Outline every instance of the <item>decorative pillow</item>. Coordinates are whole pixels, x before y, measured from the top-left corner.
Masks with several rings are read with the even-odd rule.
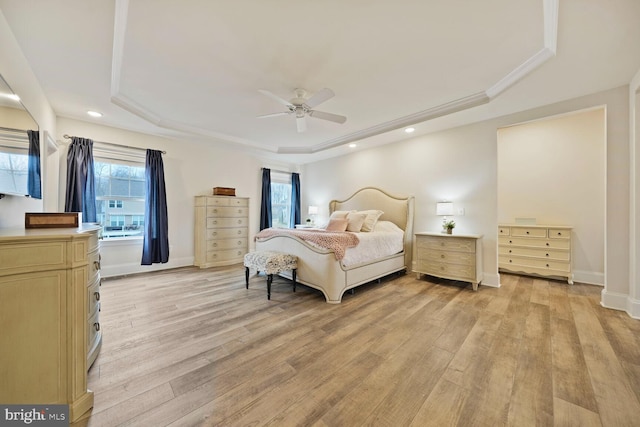
[[[330,219],[328,224],[326,227],[326,231],[338,232],[342,232],[346,231],[348,223],[348,222],[347,218],[332,218],[334,219]]]
[[[388,221],[378,221],[375,227],[375,232],[396,232],[403,233],[403,230],[401,229],[396,225],[392,222]]]
[[[360,232],[367,215],[363,213],[351,212],[347,216],[348,224],[346,230],[352,232]]]
[[[369,232],[373,231],[377,222],[380,217],[384,212],[380,210],[368,210],[364,211],[360,211],[357,213],[362,213],[367,214],[361,230],[363,232]]]
[[[343,218],[347,218],[347,216],[350,212],[354,212],[352,211],[335,211],[330,215],[330,219]]]

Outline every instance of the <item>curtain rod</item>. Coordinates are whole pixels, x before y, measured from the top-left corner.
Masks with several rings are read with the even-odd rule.
[[[270,169],[270,171],[278,173],[289,174],[294,173],[294,172],[278,170],[270,168],[263,167],[262,169]],[[296,173],[298,173],[297,171]]]
[[[120,147],[137,150],[145,151],[147,150],[143,148],[130,146],[122,144],[113,143],[101,141],[93,141],[102,144],[110,145]],[[70,139],[74,137],[67,135],[69,134],[65,134],[62,136],[66,139]],[[159,150],[162,154],[166,154],[166,151]]]

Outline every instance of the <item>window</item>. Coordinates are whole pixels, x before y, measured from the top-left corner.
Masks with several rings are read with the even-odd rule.
[[[290,223],[291,207],[291,177],[289,174],[285,174],[271,171],[271,194],[272,216],[272,227],[277,228],[288,228]]]
[[[27,195],[28,166],[28,150],[21,150],[15,149],[10,152],[0,152],[0,193]]]
[[[96,158],[94,162],[97,214],[97,219],[103,227],[103,235],[104,239],[120,237],[142,237],[143,232],[145,205],[145,168],[143,164],[123,161]]]

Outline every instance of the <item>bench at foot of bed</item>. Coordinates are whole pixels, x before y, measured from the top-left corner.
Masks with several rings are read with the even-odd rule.
[[[256,269],[257,273],[261,271],[267,275],[267,290],[268,298],[270,301],[271,287],[273,278],[273,274],[278,274],[284,271],[292,271],[293,289],[295,293],[296,285],[297,257],[294,255],[273,251],[256,251],[245,254],[244,259],[246,287],[248,290],[249,282],[250,268]]]

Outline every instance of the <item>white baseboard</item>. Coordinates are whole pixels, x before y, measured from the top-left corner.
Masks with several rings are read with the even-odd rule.
[[[574,270],[574,282],[589,284],[601,286],[604,286],[605,280],[604,273],[586,271]]]
[[[480,285],[482,286],[486,286],[499,288],[500,286],[500,278],[499,274],[489,274],[485,273],[483,273],[483,279]]]
[[[609,292],[604,289],[601,293],[601,306],[606,308],[624,311],[631,317],[635,319],[640,319],[640,300],[633,299],[630,295],[624,294]]]
[[[141,265],[139,263],[131,263],[108,266],[103,266],[101,270],[101,277],[105,278],[140,273],[163,270],[194,265],[194,257],[185,257],[181,258],[170,258],[168,262],[163,264]]]

